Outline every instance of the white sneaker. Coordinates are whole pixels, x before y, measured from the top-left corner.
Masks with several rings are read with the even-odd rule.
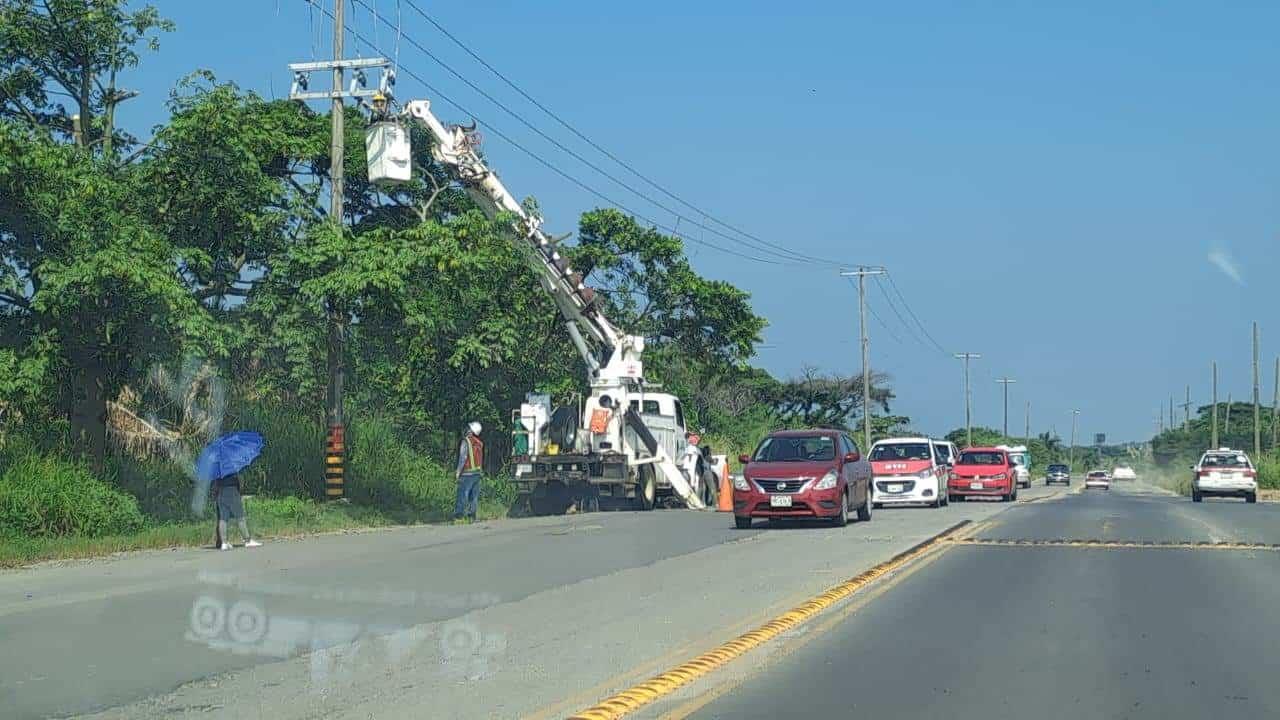
[[[263,544],[261,542],[251,539],[245,543],[244,547],[249,548],[259,547]]]
[[[232,545],[228,543],[225,542],[221,544],[220,549],[224,551],[228,551],[232,549]]]

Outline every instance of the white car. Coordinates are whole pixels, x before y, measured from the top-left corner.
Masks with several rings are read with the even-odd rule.
[[[948,467],[940,459],[934,444],[930,439],[921,437],[905,437],[880,440],[874,443],[868,455],[873,475],[872,489],[873,507],[881,507],[886,504],[927,504],[934,509],[949,504],[947,488]]]
[[[1202,498],[1208,496],[1224,496],[1243,497],[1247,503],[1255,503],[1257,499],[1257,472],[1245,452],[1226,448],[1206,451],[1197,464],[1193,466],[1192,493],[1193,502],[1201,502]]]
[[[1085,489],[1096,488],[1110,490],[1110,479],[1105,471],[1100,470],[1096,470],[1088,473],[1085,479],[1084,485]]]
[[[1129,481],[1137,480],[1137,475],[1133,469],[1127,466],[1116,466],[1112,473],[1112,478],[1118,481],[1122,480]]]

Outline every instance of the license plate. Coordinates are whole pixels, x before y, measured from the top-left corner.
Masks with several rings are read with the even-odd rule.
[[[886,487],[886,492],[893,493],[899,493],[903,491],[903,484],[887,484]]]
[[[970,489],[979,490],[983,489],[983,482],[970,482]]]
[[[772,507],[792,507],[792,497],[788,496],[780,496],[776,495],[770,497],[770,503]]]
[[[517,464],[516,471],[517,475],[531,474],[533,469],[532,464]]]

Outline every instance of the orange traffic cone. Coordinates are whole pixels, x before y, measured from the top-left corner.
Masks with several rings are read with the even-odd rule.
[[[733,509],[733,487],[729,472],[729,466],[727,459],[721,466],[721,471],[720,488],[717,506],[717,511],[726,512],[731,512]]]

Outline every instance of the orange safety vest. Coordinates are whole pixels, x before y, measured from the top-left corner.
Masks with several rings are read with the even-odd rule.
[[[468,446],[467,456],[463,467],[462,472],[477,472],[482,470],[483,466],[483,443],[480,438],[469,433],[465,438]]]

